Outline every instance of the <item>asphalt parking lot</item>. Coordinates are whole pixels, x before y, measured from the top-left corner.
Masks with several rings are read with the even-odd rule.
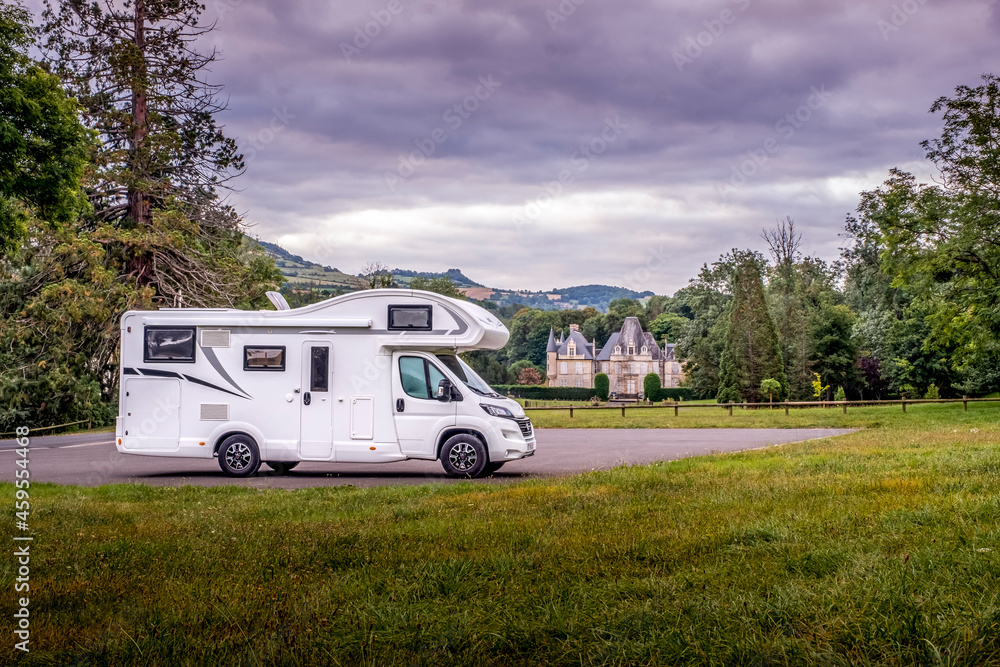
[[[448,483],[456,481],[446,476],[438,462],[412,460],[387,464],[303,463],[285,476],[275,475],[264,465],[256,476],[244,480],[224,477],[215,459],[190,459],[122,455],[115,450],[112,433],[30,437],[29,469],[32,481],[91,486],[119,483],[142,483],[156,485],[190,485],[211,486],[230,484],[261,488],[297,488],[340,485],[369,486],[401,484]],[[626,465],[639,465],[722,452],[734,452],[846,434],[854,429],[540,429],[535,432],[538,443],[536,456],[507,464],[483,483],[499,483],[536,478],[562,476]],[[0,481],[14,481],[15,440],[0,441]]]

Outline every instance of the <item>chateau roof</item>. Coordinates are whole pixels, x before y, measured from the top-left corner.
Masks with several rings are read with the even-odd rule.
[[[614,332],[609,339],[598,355],[597,360],[604,360],[605,361],[610,360],[610,357],[619,338],[620,334],[619,332]]]
[[[616,346],[620,346],[622,350],[621,354],[626,354],[630,345],[634,347],[636,355],[641,354],[641,350],[644,344],[647,348],[647,353],[655,360],[665,359],[664,352],[656,343],[655,339],[651,333],[643,331],[638,318],[634,317],[627,317],[623,323],[621,330],[612,334],[608,341],[597,356],[597,360],[609,360]]]
[[[577,356],[583,355],[585,359],[594,359],[593,345],[587,342],[585,337],[579,331],[571,330],[568,337],[560,344],[557,350],[558,355],[563,356],[568,355],[568,346],[571,341],[575,343]]]
[[[546,352],[555,352],[557,349],[557,347],[554,335],[554,330],[550,326],[550,333],[546,350]]]

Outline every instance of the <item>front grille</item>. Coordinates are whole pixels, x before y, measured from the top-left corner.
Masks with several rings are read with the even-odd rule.
[[[523,436],[528,437],[532,436],[532,426],[529,418],[524,418],[522,419],[515,419],[521,431]]]

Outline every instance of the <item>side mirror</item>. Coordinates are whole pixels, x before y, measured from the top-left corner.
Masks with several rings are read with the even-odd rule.
[[[449,402],[452,397],[452,391],[453,387],[451,381],[447,379],[440,379],[436,397],[438,401],[445,402]]]

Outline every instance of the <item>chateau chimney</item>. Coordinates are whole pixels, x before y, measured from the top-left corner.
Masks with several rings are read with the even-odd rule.
[[[579,331],[579,325],[577,324],[570,324],[570,330],[573,331]]]

